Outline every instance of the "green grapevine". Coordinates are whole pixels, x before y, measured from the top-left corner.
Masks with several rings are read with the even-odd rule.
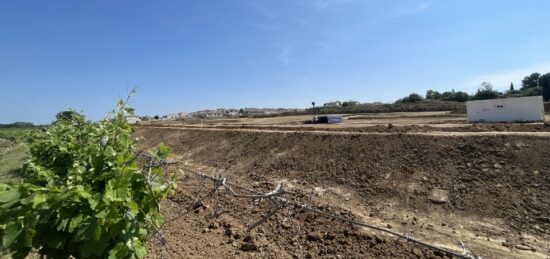
[[[169,148],[161,144],[157,149],[149,151],[148,160],[144,160],[138,151],[137,140],[132,135],[132,129],[126,122],[125,117],[134,111],[127,106],[127,101],[120,101],[107,119],[99,122],[88,121],[81,115],[73,111],[59,113],[56,120],[45,130],[33,134],[28,141],[31,156],[22,169],[23,182],[15,185],[0,184],[0,253],[16,258],[25,258],[32,250],[47,258],[143,258],[147,252],[145,243],[164,222],[158,206],[159,200],[164,198],[175,189],[175,180],[166,173],[164,161],[170,153]]]

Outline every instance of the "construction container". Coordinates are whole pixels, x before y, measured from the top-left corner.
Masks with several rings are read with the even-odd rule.
[[[470,101],[466,102],[467,113],[469,122],[529,122],[544,121],[544,116],[545,114],[542,96],[530,96],[528,97],[523,97],[507,98],[484,100]]]
[[[324,116],[318,116],[317,119],[316,123],[329,123],[327,124],[341,123],[342,121],[342,116],[340,115],[328,115]]]

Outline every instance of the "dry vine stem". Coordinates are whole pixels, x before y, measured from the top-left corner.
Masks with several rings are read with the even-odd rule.
[[[471,259],[481,259],[481,257],[476,256],[471,249],[470,249],[461,242],[459,244],[463,250],[462,253],[453,251],[418,240],[408,234],[401,233],[384,228],[375,226],[333,214],[317,209],[309,205],[296,201],[292,201],[282,195],[296,195],[296,193],[286,191],[280,183],[272,191],[265,193],[257,192],[228,182],[226,177],[218,176],[213,176],[200,173],[184,168],[179,169],[193,173],[202,179],[210,179],[213,183],[213,190],[209,193],[217,193],[226,188],[233,197],[247,199],[253,199],[257,204],[263,200],[269,200],[273,205],[265,215],[257,221],[247,226],[247,230],[249,231],[265,222],[283,208],[294,209],[299,209],[318,214],[322,216],[350,223],[356,225],[369,228],[402,238],[414,244],[458,258]],[[236,192],[233,188],[246,191],[252,194],[241,194]]]
[[[151,187],[151,172],[152,168],[157,167],[162,167],[166,171],[168,171],[168,167],[174,164],[163,160],[155,161],[152,157],[148,155],[144,155],[140,152],[133,158],[136,159],[141,156],[146,160],[145,166],[146,178],[146,187],[153,197],[157,210],[160,214],[160,203],[158,199],[154,194]],[[172,246],[165,237],[165,236],[161,229],[154,224],[150,222],[147,224],[154,229],[153,237],[157,239],[164,249],[170,258],[177,258],[169,251],[171,250],[179,256],[180,259],[184,257],[175,249]],[[140,207],[137,208],[143,213],[144,213]]]

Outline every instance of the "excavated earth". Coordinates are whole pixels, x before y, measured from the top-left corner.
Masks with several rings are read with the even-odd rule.
[[[318,133],[293,131],[220,129],[216,130],[149,126],[136,127],[136,136],[142,137],[143,148],[153,147],[162,142],[171,147],[179,169],[174,171],[178,176],[178,189],[163,205],[163,212],[168,221],[163,229],[168,245],[152,240],[148,245],[151,258],[170,257],[233,258],[447,258],[452,256],[422,247],[384,233],[302,210],[282,211],[251,231],[246,231],[246,226],[258,220],[270,209],[265,202],[255,206],[250,200],[233,198],[223,191],[198,203],[193,202],[206,196],[213,186],[210,182],[201,182],[190,170],[212,175],[223,175],[231,182],[250,189],[267,192],[280,183],[287,189],[297,193],[298,200],[339,216],[404,233],[437,246],[462,253],[458,241],[464,242],[476,255],[485,258],[548,258],[550,249],[550,137],[543,124],[540,129],[530,130],[540,134],[475,134],[419,134],[391,131],[380,134],[366,132],[345,134]]]

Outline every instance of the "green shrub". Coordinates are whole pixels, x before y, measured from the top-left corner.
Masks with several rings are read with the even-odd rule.
[[[131,128],[126,122],[124,117],[130,111],[121,100],[109,118],[96,123],[88,121],[81,115],[74,112],[58,114],[56,121],[44,132],[35,132],[28,142],[31,157],[23,169],[23,183],[15,185],[0,184],[0,251],[15,258],[24,258],[33,248],[41,255],[52,258],[66,258],[70,257],[83,258],[143,258],[146,254],[145,242],[163,222],[158,206],[158,200],[166,197],[175,187],[173,179],[164,173],[164,161],[171,151],[162,144],[155,150],[149,152],[150,157],[144,166],[137,151],[137,140],[133,138]]]

